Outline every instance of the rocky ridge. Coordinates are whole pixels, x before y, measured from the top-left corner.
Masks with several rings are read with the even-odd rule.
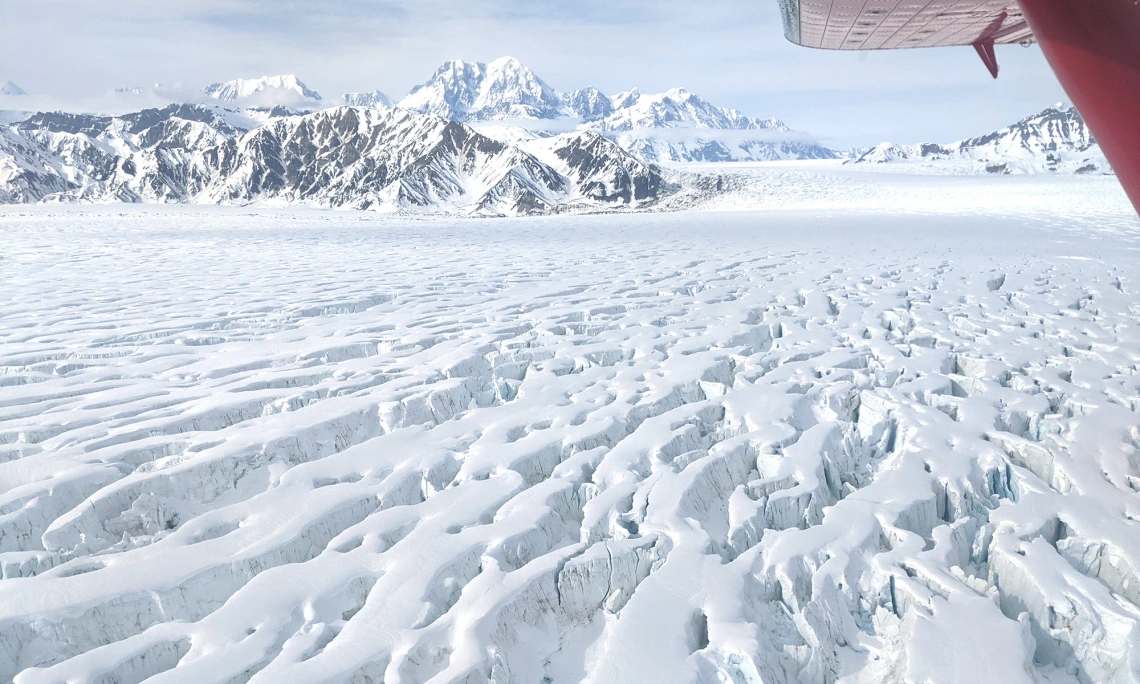
[[[459,213],[522,214],[543,213],[597,203],[625,205],[653,201],[663,187],[657,172],[590,131],[577,132],[556,141],[565,154],[551,153],[561,172],[529,152],[482,135],[464,124],[406,111],[344,106],[301,115],[261,111],[264,122],[239,117],[234,111],[198,105],[173,105],[117,117],[42,112],[3,130],[0,136],[0,203],[104,201],[225,204],[282,203],[390,211],[441,211]]]

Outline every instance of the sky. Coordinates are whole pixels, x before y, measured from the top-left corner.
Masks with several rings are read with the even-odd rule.
[[[971,47],[867,52],[815,51],[785,41],[775,0],[134,0],[0,0],[0,82],[8,78],[33,95],[36,108],[104,109],[123,105],[107,96],[114,88],[161,84],[195,89],[232,78],[291,73],[329,99],[351,91],[382,90],[396,100],[447,60],[490,61],[503,55],[515,56],[560,92],[591,85],[613,94],[636,86],[648,93],[681,86],[718,105],[734,107],[754,117],[776,117],[836,149],[891,142],[947,142],[991,131],[1067,99],[1037,47],[997,46],[1002,75],[993,81]]]

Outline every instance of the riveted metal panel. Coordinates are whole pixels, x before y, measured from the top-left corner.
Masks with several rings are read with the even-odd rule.
[[[808,47],[843,50],[859,50],[968,45],[988,37],[998,44],[1033,42],[1033,36],[1015,0],[779,0],[786,36],[790,41]]]

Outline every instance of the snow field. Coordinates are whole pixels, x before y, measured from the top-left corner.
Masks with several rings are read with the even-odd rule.
[[[926,682],[1140,682],[1140,304],[1136,282],[1140,232],[1135,217],[1056,185],[1067,214],[1025,211],[1017,203],[954,216],[818,211],[588,216],[486,221],[389,221],[350,213],[169,209],[8,210],[0,222],[0,680],[39,682]]]

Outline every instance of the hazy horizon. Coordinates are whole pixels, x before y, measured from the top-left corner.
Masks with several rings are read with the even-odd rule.
[[[485,0],[462,3],[446,0],[379,2],[351,0],[331,6],[311,0],[203,2],[191,7],[121,0],[94,6],[75,0],[0,5],[0,81],[10,79],[30,94],[24,98],[0,98],[0,108],[77,109],[154,106],[157,100],[113,98],[114,88],[165,85],[190,94],[213,82],[290,72],[331,101],[345,92],[380,90],[397,100],[449,58],[488,62],[507,54],[517,58],[560,92],[593,85],[610,94],[637,87],[648,93],[681,86],[717,105],[736,108],[752,117],[778,117],[794,129],[837,148],[892,142],[952,141],[997,129],[1066,98],[1037,47],[998,46],[1002,77],[993,81],[970,47],[858,53],[809,50],[784,40],[776,2],[650,3],[638,0],[586,1],[573,6]]]

